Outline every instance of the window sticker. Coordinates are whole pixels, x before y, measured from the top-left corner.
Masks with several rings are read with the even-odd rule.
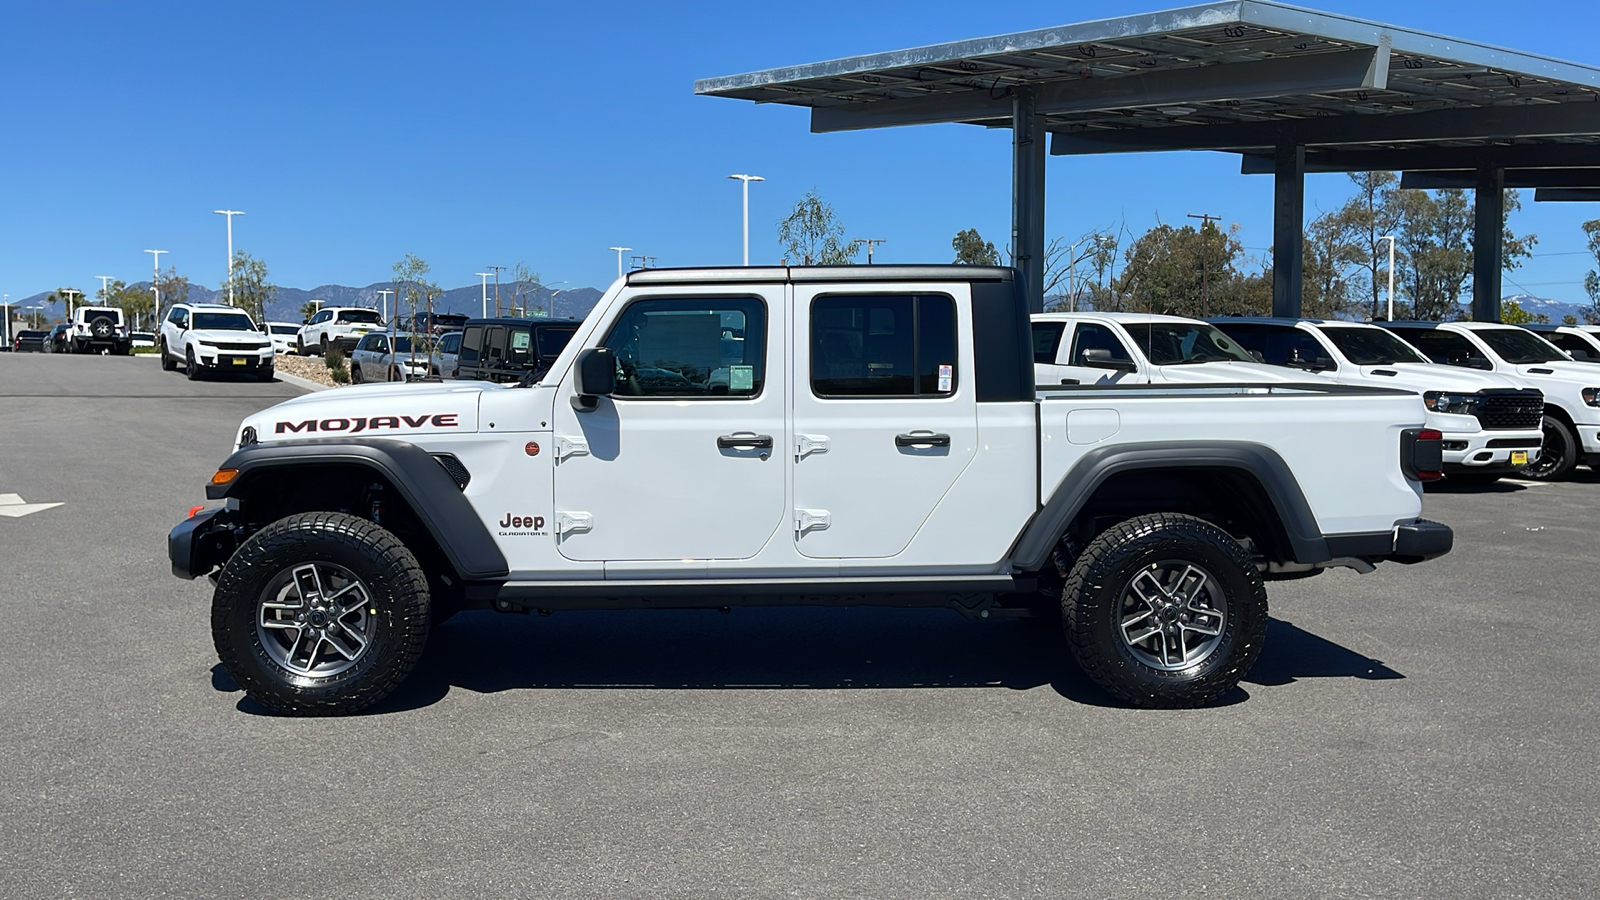
[[[953,375],[953,365],[940,365],[939,369],[937,390],[941,392],[947,392],[951,390]]]
[[[729,371],[729,391],[749,391],[753,389],[754,365],[732,365]]]

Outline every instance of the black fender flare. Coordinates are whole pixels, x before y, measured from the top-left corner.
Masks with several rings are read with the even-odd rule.
[[[1262,484],[1284,530],[1295,563],[1320,563],[1333,559],[1315,516],[1290,467],[1274,449],[1256,443],[1218,441],[1182,443],[1142,443],[1108,446],[1087,452],[1062,478],[1051,495],[1015,543],[1010,562],[1022,572],[1037,572],[1043,568],[1050,552],[1088,500],[1111,477],[1133,471],[1176,468],[1235,469],[1253,476]]]
[[[509,575],[508,563],[475,509],[443,465],[427,451],[405,441],[375,438],[359,441],[337,440],[313,440],[258,443],[236,450],[219,468],[239,470],[227,484],[206,486],[209,500],[244,496],[253,477],[265,471],[319,464],[356,465],[381,474],[405,499],[458,574],[465,582],[504,581]]]

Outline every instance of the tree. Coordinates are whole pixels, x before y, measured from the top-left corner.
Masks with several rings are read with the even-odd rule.
[[[69,322],[71,318],[73,305],[83,305],[83,293],[69,286],[58,289],[47,297],[46,303],[52,305],[58,303],[63,304],[63,319]]]
[[[310,318],[315,315],[325,301],[318,299],[313,299],[302,304],[299,311],[302,317],[303,323],[309,322]]]
[[[1568,326],[1575,326],[1579,324],[1577,317],[1571,314],[1563,315],[1562,324]]]
[[[1242,250],[1235,225],[1225,232],[1208,221],[1198,230],[1188,224],[1178,229],[1163,223],[1143,234],[1126,251],[1127,262],[1114,288],[1122,295],[1117,306],[1123,310],[1190,316],[1264,312],[1257,299],[1239,290],[1247,283],[1235,264]],[[1204,298],[1206,279],[1210,282],[1209,303]]]
[[[976,229],[966,229],[958,232],[952,240],[952,246],[956,254],[953,263],[960,264],[994,266],[1000,263],[999,255],[993,243],[984,241]]]
[[[408,253],[392,266],[398,292],[396,296],[396,313],[404,303],[413,323],[418,312],[427,312],[431,314],[433,300],[441,294],[438,284],[423,277],[431,270],[429,264],[414,254]],[[429,352],[427,347],[418,348],[419,341],[414,339],[411,343],[413,361],[419,349],[424,353]]]
[[[1087,261],[1103,276],[1105,267],[1115,255],[1116,237],[1100,228],[1085,233],[1069,244],[1064,236],[1052,239],[1045,251],[1043,297],[1055,299],[1047,301],[1046,306],[1053,311],[1064,309],[1076,310],[1087,285],[1076,277],[1078,266]],[[1063,287],[1065,281],[1065,292],[1058,290]]]
[[[154,295],[149,289],[131,287],[121,280],[114,280],[103,284],[101,289],[97,292],[97,299],[100,305],[120,308],[123,312],[125,322],[130,323],[137,321],[154,310]]]
[[[1473,272],[1475,255],[1473,243],[1474,212],[1467,191],[1460,189],[1445,189],[1434,192],[1415,190],[1399,191],[1395,202],[1398,211],[1397,252],[1403,249],[1407,264],[1402,282],[1416,318],[1436,320],[1457,317],[1461,314],[1460,301]],[[1508,228],[1509,215],[1521,207],[1519,194],[1509,189],[1505,194],[1501,242],[1502,263],[1506,269],[1515,269],[1538,241],[1536,235],[1517,236]]]
[[[162,309],[166,309],[175,304],[187,302],[190,288],[190,283],[187,277],[179,275],[174,266],[170,268],[156,277],[155,286],[157,288]]]
[[[1591,302],[1591,307],[1586,316],[1591,323],[1600,322],[1600,272],[1592,269],[1585,275],[1584,286]],[[1600,219],[1585,221],[1581,226],[1587,238],[1587,250],[1595,259],[1597,267],[1600,267]]]
[[[266,320],[266,306],[275,298],[277,288],[268,281],[268,268],[264,262],[254,258],[245,251],[236,251],[232,267],[231,285],[234,304],[246,312],[259,324]]]
[[[845,265],[853,263],[853,259],[861,250],[861,241],[855,240],[843,243],[845,228],[838,220],[831,204],[825,203],[814,189],[805,194],[796,204],[792,212],[779,222],[777,238],[784,251],[784,258],[805,265]]]
[[[1535,323],[1546,324],[1550,321],[1547,315],[1530,313],[1522,308],[1520,304],[1512,300],[1507,300],[1502,304],[1501,315],[1501,321],[1507,324],[1518,325]]]
[[[1337,212],[1319,214],[1304,230],[1302,308],[1305,315],[1327,318],[1363,305],[1357,296],[1360,285],[1354,276],[1365,269],[1366,257],[1362,231],[1357,216],[1346,214],[1344,208]]]
[[[1359,172],[1348,175],[1357,187],[1357,194],[1334,214],[1340,225],[1346,231],[1370,290],[1370,319],[1382,318],[1383,311],[1382,302],[1387,292],[1381,288],[1387,283],[1388,247],[1382,237],[1395,234],[1401,216],[1397,205],[1398,179],[1393,172]],[[1398,245],[1396,251],[1397,268],[1402,259]],[[1358,289],[1359,285],[1351,284],[1352,290]]]

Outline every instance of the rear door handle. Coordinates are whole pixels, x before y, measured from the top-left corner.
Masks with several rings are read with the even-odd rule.
[[[898,434],[895,439],[896,447],[913,447],[924,446],[947,447],[951,445],[950,435],[942,433],[922,432],[915,432],[907,434]]]
[[[773,438],[769,435],[761,435],[745,432],[729,435],[717,437],[717,445],[719,449],[760,449],[771,450],[773,446]]]

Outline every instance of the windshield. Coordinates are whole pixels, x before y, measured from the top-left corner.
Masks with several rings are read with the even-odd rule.
[[[411,338],[406,336],[398,336],[393,339],[393,352],[402,355],[411,353],[413,348]],[[422,348],[418,347],[418,352],[423,352]]]
[[[1325,327],[1320,329],[1353,364],[1362,366],[1379,365],[1391,365],[1397,363],[1425,363],[1429,361],[1395,335],[1377,328],[1358,327]]]
[[[339,311],[335,324],[380,324],[379,312],[373,310],[352,309]]]
[[[235,313],[222,313],[194,312],[191,327],[195,330],[223,330],[252,331],[256,330],[252,320],[246,315]]]
[[[1204,323],[1162,322],[1161,323],[1129,324],[1125,326],[1135,345],[1154,365],[1188,364],[1225,361],[1256,362],[1252,357],[1218,329]]]
[[[1507,363],[1516,364],[1540,363],[1568,359],[1563,353],[1543,339],[1529,332],[1514,328],[1480,329],[1473,332]]]
[[[289,324],[275,324],[270,326],[271,334],[284,335],[294,335],[298,333],[300,327]]]

